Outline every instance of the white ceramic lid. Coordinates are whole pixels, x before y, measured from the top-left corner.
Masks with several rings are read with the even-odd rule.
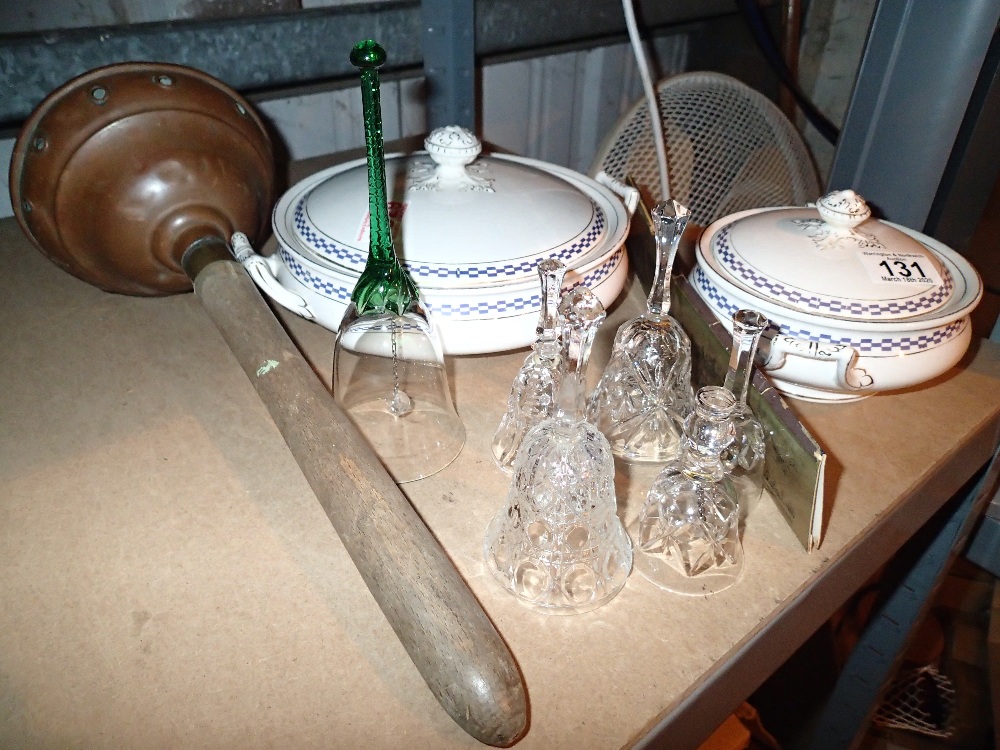
[[[873,219],[866,203],[852,191],[840,191],[823,197],[815,207],[774,209],[743,212],[721,220],[707,230],[701,248],[708,264],[723,277],[754,295],[796,311],[816,316],[858,321],[903,320],[937,311],[950,301],[956,285],[950,271],[934,251],[893,226]]]
[[[573,172],[523,158],[495,156],[476,158],[481,147],[474,135],[461,128],[451,127],[435,130],[425,142],[427,153],[386,156],[386,180],[391,221],[394,225],[396,250],[419,286],[442,288],[519,283],[537,278],[536,264],[542,258],[555,257],[571,268],[593,262],[623,242],[629,220],[620,201],[608,189]],[[288,192],[275,209],[274,229],[284,243],[342,272],[358,275],[366,263],[369,241],[368,166],[363,159],[322,172]]]

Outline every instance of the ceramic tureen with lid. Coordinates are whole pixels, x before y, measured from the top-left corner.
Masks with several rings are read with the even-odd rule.
[[[611,189],[572,170],[530,159],[504,155],[480,156],[481,145],[472,133],[456,126],[435,130],[425,141],[426,152],[386,156],[386,181],[397,248],[438,328],[447,354],[462,354],[501,351],[531,344],[542,298],[535,266],[545,258],[557,258],[568,267],[564,288],[587,284],[606,306],[616,298],[624,283],[628,269],[624,241],[637,196],[626,192],[625,202]],[[368,183],[364,159],[323,170],[288,190],[273,212],[273,226],[279,250],[265,259],[244,246],[238,255],[262,289],[277,302],[336,331],[368,254]]]
[[[903,227],[874,219],[863,199],[850,190],[826,195],[813,207],[747,210],[719,220],[706,229],[699,242],[696,267],[691,280],[696,291],[726,324],[738,308],[752,307],[767,315],[772,325],[763,353],[765,368],[777,388],[790,396],[823,401],[853,400],[880,391],[909,387],[938,376],[956,364],[968,347],[972,333],[968,316],[982,297],[982,283],[976,271],[961,256],[930,237]]]

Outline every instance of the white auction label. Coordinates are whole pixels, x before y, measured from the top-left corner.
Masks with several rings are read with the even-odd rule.
[[[921,253],[896,253],[883,251],[861,250],[860,258],[871,280],[876,283],[903,285],[921,284],[937,286],[943,284],[939,272],[931,259]]]

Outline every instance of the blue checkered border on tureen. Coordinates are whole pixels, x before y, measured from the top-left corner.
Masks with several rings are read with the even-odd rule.
[[[961,333],[966,323],[963,318],[944,327],[938,328],[925,334],[895,338],[862,337],[858,339],[811,333],[809,330],[771,322],[770,329],[782,334],[805,340],[826,344],[847,345],[862,353],[867,353],[875,356],[903,354],[933,348]],[[694,284],[708,302],[719,312],[730,318],[742,306],[732,302],[714,286],[700,268],[696,268],[694,274]]]
[[[526,298],[520,297],[492,302],[466,303],[453,304],[447,303],[426,303],[427,307],[432,313],[448,317],[492,317],[498,315],[509,315],[524,312],[537,312],[541,307],[541,292]],[[279,251],[283,262],[295,278],[306,287],[325,297],[339,302],[345,305],[350,304],[351,291],[308,270],[290,251],[280,246]],[[590,271],[577,285],[585,285],[593,289],[610,275],[622,258],[625,248],[620,248],[601,264]]]
[[[432,279],[456,278],[463,279],[485,279],[515,276],[534,273],[539,259],[535,258],[496,266],[460,267],[444,267],[404,261],[404,265],[415,278]],[[305,215],[306,196],[297,203],[294,214],[294,226],[299,235],[312,249],[345,265],[355,267],[363,267],[367,255],[363,255],[352,249],[344,247],[314,231]],[[586,253],[600,238],[606,225],[606,216],[599,206],[591,202],[594,212],[594,220],[586,232],[576,241],[560,249],[548,256],[562,261],[568,265],[574,259]]]
[[[910,313],[914,314],[930,310],[945,302],[950,296],[954,287],[954,281],[947,269],[942,268],[942,285],[924,297],[900,301],[893,300],[881,302],[845,301],[833,299],[827,299],[788,287],[758,272],[744,263],[733,251],[730,240],[730,227],[726,227],[716,235],[715,244],[716,256],[739,278],[751,284],[765,296],[771,297],[793,305],[827,314],[841,315],[846,314],[875,317]]]

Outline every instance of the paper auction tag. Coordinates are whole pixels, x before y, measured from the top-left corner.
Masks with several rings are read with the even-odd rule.
[[[927,256],[919,253],[901,253],[881,251],[862,250],[859,257],[871,280],[876,283],[903,285],[921,284],[937,286],[942,284],[940,273]]]

